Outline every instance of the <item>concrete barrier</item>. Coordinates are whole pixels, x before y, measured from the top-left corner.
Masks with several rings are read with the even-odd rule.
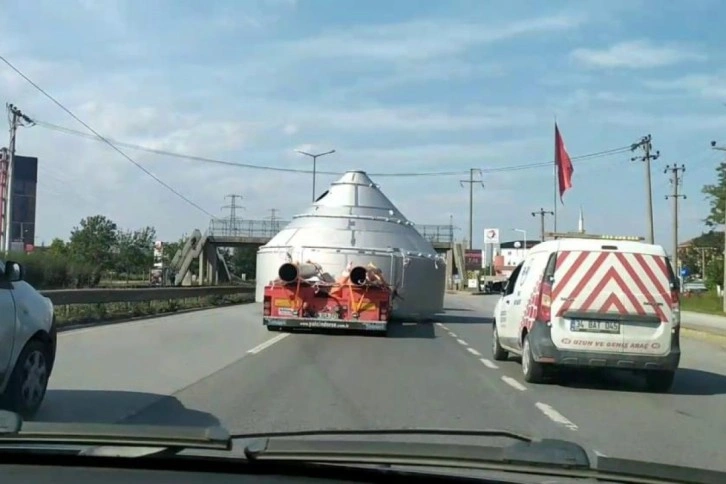
[[[193,287],[163,287],[141,288],[92,288],[48,290],[40,291],[43,295],[51,299],[54,305],[95,304],[122,302],[136,302],[156,300],[166,300],[201,297],[243,294],[253,294],[256,288],[249,286],[203,286]]]

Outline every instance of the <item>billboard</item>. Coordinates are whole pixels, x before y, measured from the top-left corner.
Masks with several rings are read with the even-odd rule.
[[[465,267],[467,271],[476,271],[482,269],[482,250],[465,250]]]
[[[36,203],[38,158],[25,156],[15,155],[12,177],[12,190],[10,238],[11,242],[22,242],[21,248],[27,245],[34,245],[35,233]]]

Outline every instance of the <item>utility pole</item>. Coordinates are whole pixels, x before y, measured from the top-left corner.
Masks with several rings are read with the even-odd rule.
[[[6,182],[5,216],[3,223],[3,248],[6,253],[10,251],[12,239],[12,207],[13,179],[15,164],[16,140],[17,128],[20,126],[35,124],[32,120],[13,104],[7,103],[6,106],[10,123],[9,131],[10,135],[8,153],[8,158]],[[21,239],[23,234],[21,232]]]
[[[485,186],[481,177],[483,176],[481,170],[476,168],[470,168],[470,175],[468,180],[460,180],[460,184],[463,188],[465,184],[469,184],[469,250],[473,250],[473,188],[474,184],[479,184],[483,187]],[[478,174],[480,178],[475,180],[475,174]]]
[[[299,150],[295,150],[299,153],[307,156],[313,158],[313,171],[312,176],[313,174],[312,187],[312,202],[314,203],[316,199],[316,168],[317,158],[323,156],[331,154],[337,151],[334,149],[327,152],[317,154],[313,154]]]
[[[245,208],[236,203],[237,199],[242,199],[244,196],[237,194],[230,194],[225,196],[225,199],[229,198],[231,201],[230,205],[226,205],[221,208],[230,210],[230,218],[229,216],[230,224],[230,235],[236,235],[237,231],[237,217],[236,212],[238,208]]]
[[[672,258],[674,269],[676,272],[676,277],[680,279],[680,269],[678,261],[678,202],[679,198],[686,199],[686,195],[681,194],[678,189],[682,186],[683,173],[686,167],[683,165],[679,166],[675,165],[671,166],[669,165],[665,168],[664,173],[671,173],[670,182],[674,191],[670,195],[665,196],[666,200],[670,198],[673,202],[673,251]]]
[[[540,241],[544,243],[545,235],[545,215],[554,215],[554,211],[547,211],[542,208],[537,212],[533,212],[530,214],[534,217],[538,215],[540,216]]]
[[[653,154],[652,145],[652,136],[649,134],[642,137],[640,141],[631,145],[631,152],[639,148],[643,150],[643,156],[636,156],[631,158],[631,161],[645,161],[646,177],[647,206],[648,232],[648,242],[654,245],[654,225],[653,210],[652,193],[651,170],[651,162],[659,158],[661,152],[657,151]]]
[[[724,271],[722,283],[722,295],[723,301],[722,310],[726,313],[726,196],[723,201],[725,205],[723,211],[723,213],[725,218],[724,223],[724,249],[723,253],[724,261],[723,268],[724,266]],[[726,147],[718,146],[717,145],[716,141],[711,141],[711,145],[712,149],[723,151],[726,151]]]

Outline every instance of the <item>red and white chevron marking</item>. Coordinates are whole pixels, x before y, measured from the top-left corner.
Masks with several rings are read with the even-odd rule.
[[[525,326],[528,332],[530,331],[537,315],[540,292],[542,287],[543,278],[540,277],[535,286],[534,290],[531,294],[526,306],[522,319],[520,322],[520,329]]]
[[[623,314],[656,315],[663,321],[668,321],[671,316],[670,278],[666,259],[661,256],[614,252],[563,251],[558,254],[555,282],[553,290],[553,303],[561,306],[553,308],[558,316],[569,310],[618,313]]]

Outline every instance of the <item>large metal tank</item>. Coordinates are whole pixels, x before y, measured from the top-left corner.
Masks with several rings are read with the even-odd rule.
[[[372,263],[381,269],[389,282],[395,286],[400,297],[394,299],[392,316],[412,321],[426,319],[443,310],[446,268],[445,260],[380,190],[363,171],[348,171],[304,213],[293,217],[293,221],[257,252],[256,301],[262,301],[265,286],[277,277],[279,267],[286,262],[315,262],[334,277],[338,277],[349,265],[362,266]]]

